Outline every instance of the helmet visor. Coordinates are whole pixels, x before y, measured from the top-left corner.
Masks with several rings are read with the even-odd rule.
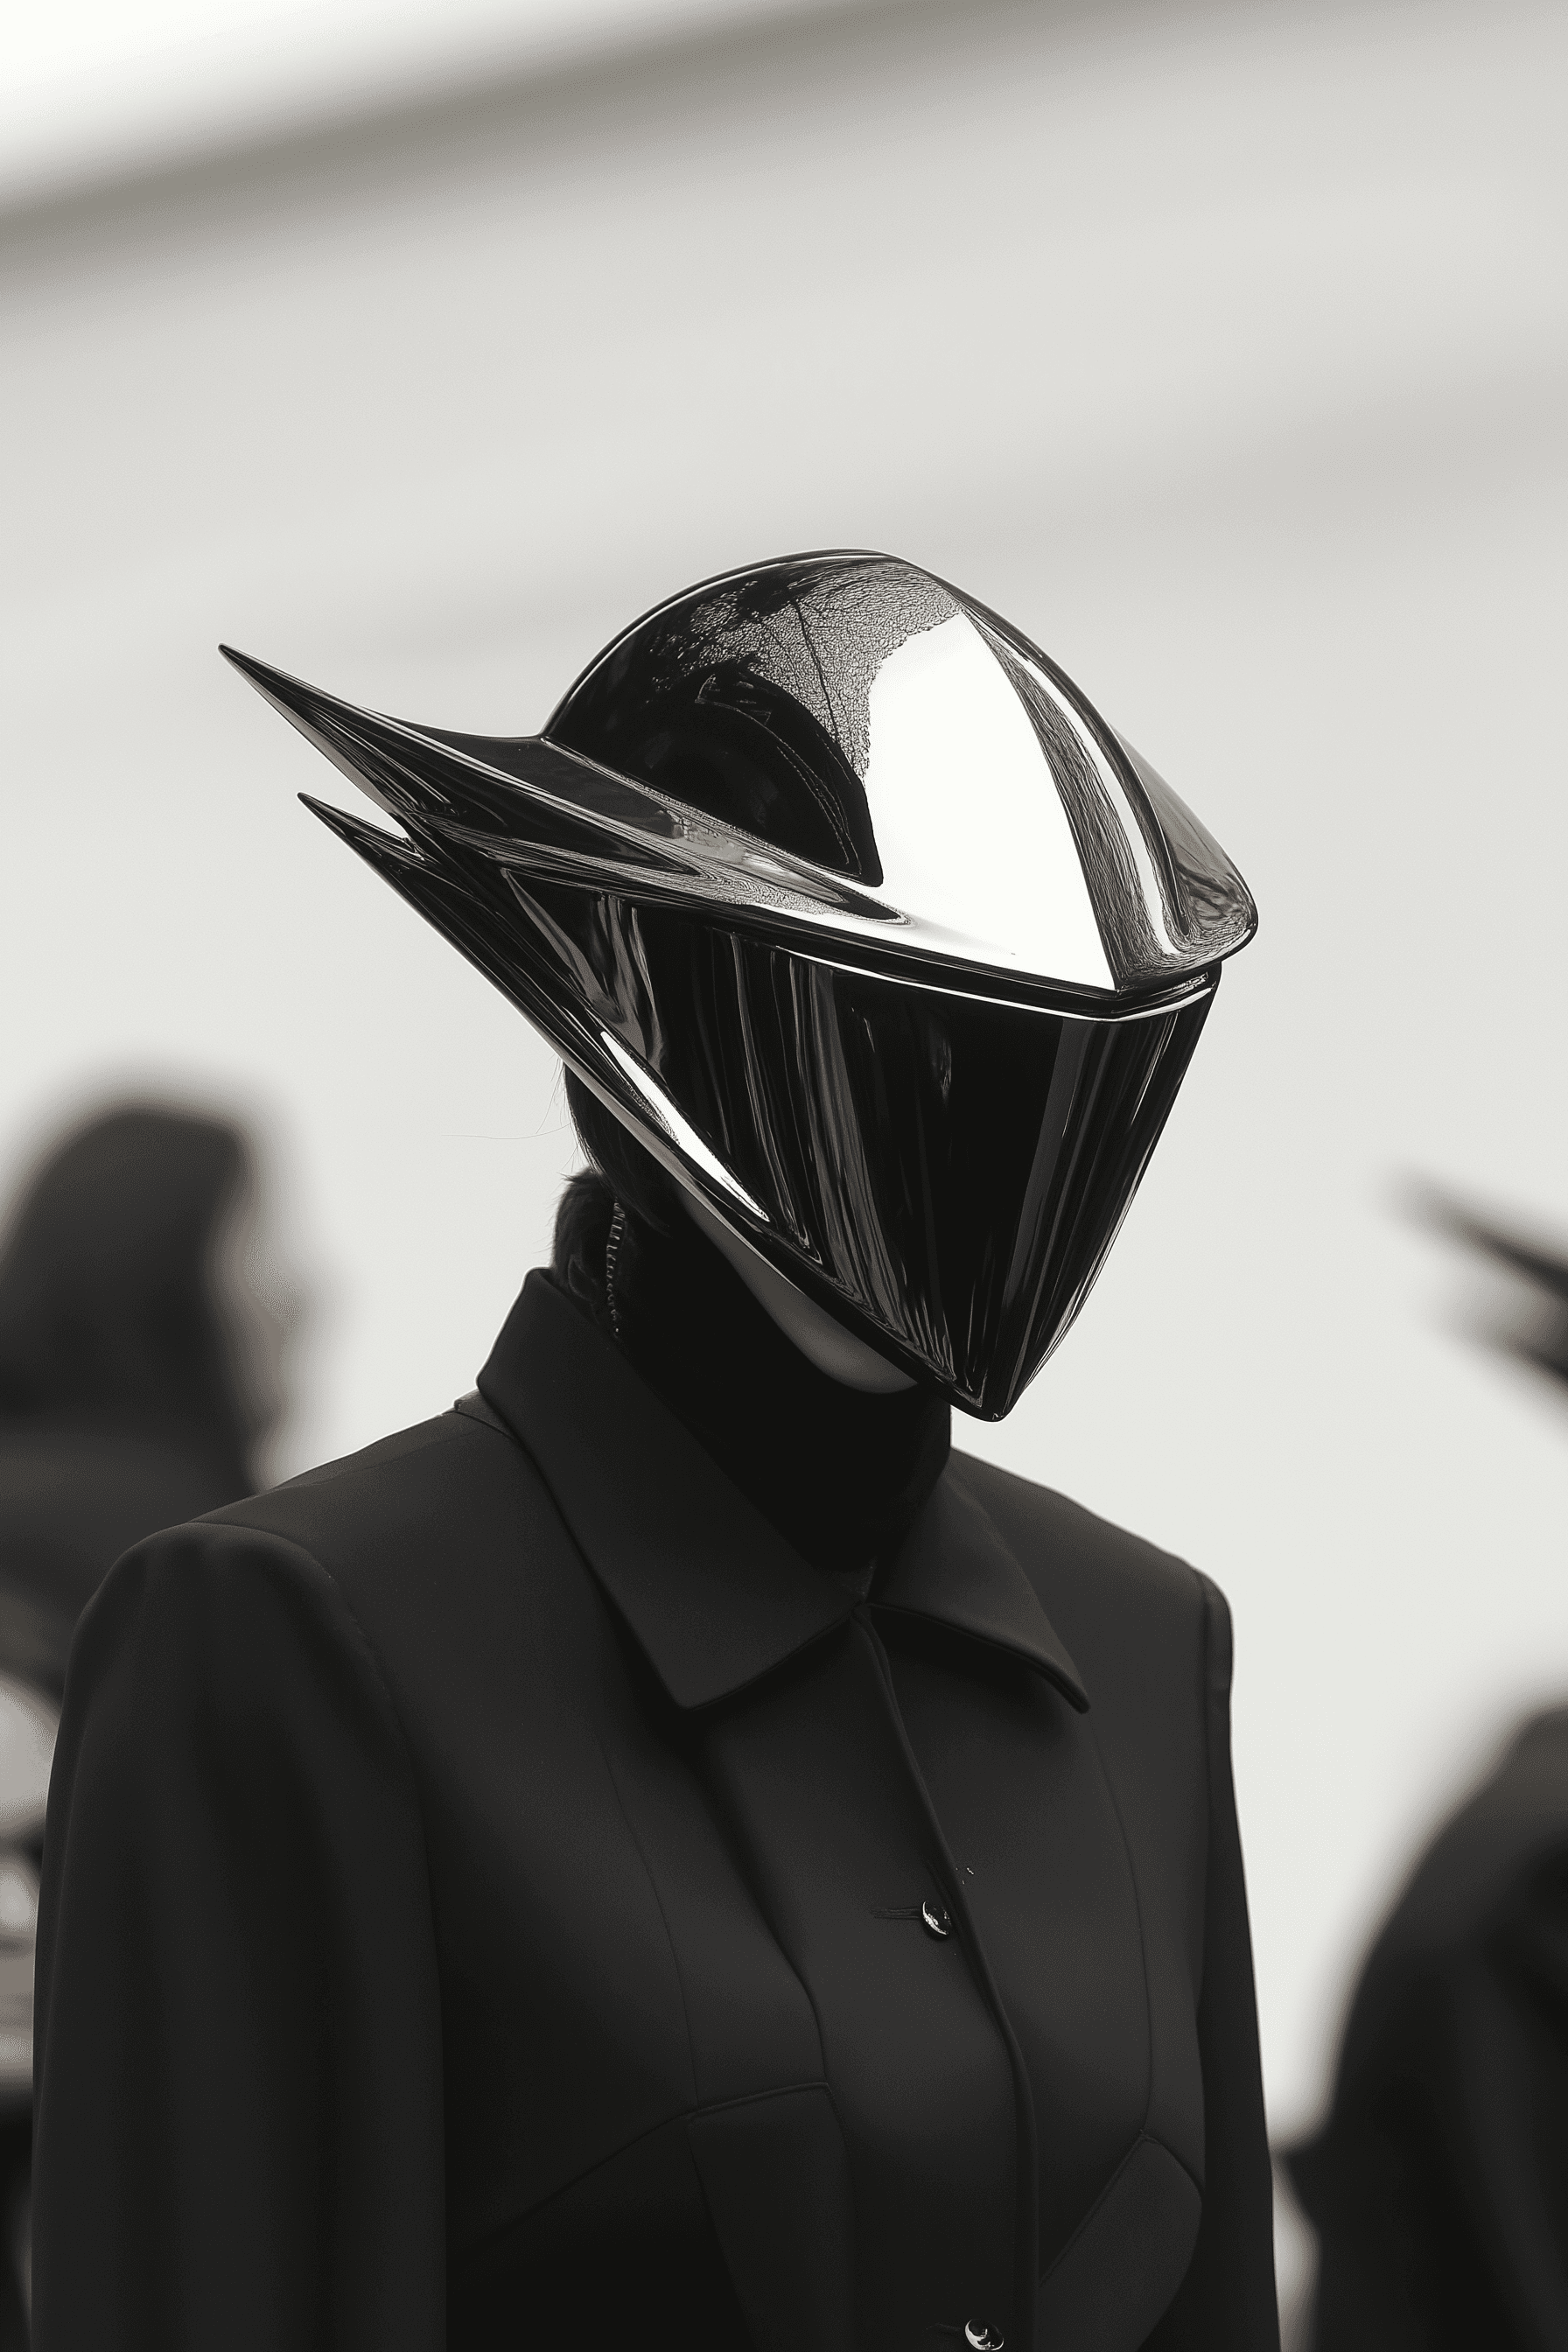
[[[546,929],[563,948],[563,916],[577,932],[579,982],[592,961],[606,1051],[582,1073],[673,1171],[801,1290],[900,1367],[980,1418],[1002,1418],[1071,1325],[1098,1275],[1159,1138],[1212,1002],[1213,984],[1173,1007],[1108,1020],[951,992],[810,958],[742,933],[620,900],[597,899],[592,924],[584,894],[563,893]]]

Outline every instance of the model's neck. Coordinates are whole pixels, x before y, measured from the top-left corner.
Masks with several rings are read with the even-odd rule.
[[[782,1331],[718,1249],[682,1217],[664,1234],[629,1214],[621,1221],[611,1290],[605,1275],[616,1204],[602,1179],[574,1179],[577,1192],[560,1228],[554,1277],[620,1346],[640,1373],[756,1506],[813,1564],[839,1575],[862,1570],[895,1540],[940,1476],[950,1447],[950,1412],[945,1401],[912,1384],[881,1394],[846,1386],[819,1369]]]

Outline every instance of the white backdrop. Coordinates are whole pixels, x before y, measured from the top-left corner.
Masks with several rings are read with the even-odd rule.
[[[216,660],[218,636],[375,707],[478,731],[531,729],[611,631],[664,593],[744,558],[835,542],[889,547],[958,579],[1038,638],[1197,807],[1243,867],[1263,908],[1260,940],[1231,970],[1170,1132],[1086,1319],[1006,1425],[960,1438],[1192,1557],[1225,1584],[1237,1622],[1237,1754],[1273,2124],[1307,2120],[1355,1953],[1416,1831],[1478,1767],[1515,1708],[1568,1685],[1567,1414],[1453,1336],[1454,1273],[1399,1213],[1397,1186],[1423,1171],[1553,1223],[1568,1214],[1563,880],[1568,852],[1561,721],[1565,378],[1561,9],[898,10],[816,21],[475,98],[468,107],[0,222],[5,550],[0,604],[5,753],[0,1158],[96,1087],[147,1080],[239,1103],[269,1122],[300,1263],[316,1287],[288,1467],[441,1408],[471,1377],[547,1227],[569,1149],[550,1059],[514,1014],[294,803],[293,792],[348,789]]]
[[[859,0],[0,0],[0,205],[29,205],[232,152],[240,143],[289,139],[364,114],[429,101],[437,93],[463,101],[478,82],[589,68],[638,45],[665,47],[711,33],[858,5]]]

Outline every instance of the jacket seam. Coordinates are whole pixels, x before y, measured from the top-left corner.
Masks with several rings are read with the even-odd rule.
[[[446,2064],[441,2000],[442,1973],[432,1877],[427,1825],[411,1746],[405,1723],[384,1673],[376,1650],[336,1575],[310,1549],[289,1534],[233,1520],[228,1525],[279,1547],[304,1562],[327,1584],[363,1655],[361,1660],[384,1706],[402,1762],[408,1798],[418,1830],[432,1961],[437,1993],[433,2026],[445,2095]],[[443,2137],[439,2170],[441,2192],[440,2236],[443,2273],[447,2266],[446,2150]]]
[[[1190,2182],[1201,2203],[1204,2198],[1204,2188],[1190,2164],[1159,2135],[1147,2131],[1142,2136],[1147,2143],[1159,2148],[1172,2159]]]
[[[1043,2288],[1069,2255],[1106,2204],[1142,2147],[1150,2145],[1167,2156],[1189,2181],[1202,2202],[1203,2191],[1189,2165],[1163,2138],[1146,2128],[1141,2128],[1100,2191],[1047,2270],[1041,2274],[1040,2284]]]
[[[823,2091],[832,2100],[831,2087],[825,2075],[773,2086],[759,2091],[734,2095],[720,2099],[697,2101],[685,2116],[688,2122],[699,2121],[708,2116],[724,2113],[781,2098],[795,2096],[809,2091]]]
[[[515,1444],[520,1442],[477,1390],[471,1393],[478,1396],[485,1410],[481,1412],[475,1412],[466,1396],[456,1401],[448,1410],[474,1427]]]
[[[419,1824],[421,1851],[424,1859],[427,1894],[430,1883],[428,1843],[425,1815],[411,1746],[402,1717],[384,1675],[377,1652],[335,1573],[310,1549],[289,1534],[240,1521],[226,1523],[247,1534],[281,1547],[305,1562],[327,1583],[351,1628],[391,1719]],[[429,1907],[434,1919],[433,1899]]]
[[[1070,2254],[1113,2192],[1148,2135],[1142,2126],[1096,2198],[1052,2263],[1048,2270],[1041,2274],[1040,2284],[1044,2286]]]
[[[460,2260],[469,2259],[502,2238],[518,2224],[532,2217],[642,2145],[678,2126],[684,2127],[706,2116],[809,2091],[826,2091],[831,2102],[831,2089],[823,2077],[713,2102],[694,2101],[691,2105],[676,2108],[647,2127],[622,2142],[529,2204],[522,2205],[473,2238],[453,2246],[452,2252]]]
[[[689,1999],[679,1956],[659,1887],[642,1840],[628,1811],[615,1765],[597,1727],[594,1736],[625,1827],[637,1855],[656,1906],[667,1943],[679,1994],[688,2053],[689,2076],[694,2103],[698,2097],[698,2075],[695,2042]]]
[[[1151,2137],[1147,2128],[1152,2105],[1155,2074],[1155,2041],[1151,1985],[1151,1959],[1141,1891],[1131,1847],[1113,1779],[1106,1764],[1093,1719],[1084,1718],[1116,1824],[1131,1887],[1139,1937],[1145,2017],[1146,2048],[1146,2075],[1144,2105],[1139,2137]]]

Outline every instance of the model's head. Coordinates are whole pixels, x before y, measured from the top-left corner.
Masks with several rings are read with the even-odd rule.
[[[1166,1118],[1228,956],[1252,936],[1257,915],[1242,877],[1188,809],[1046,656],[995,615],[929,574],[883,555],[834,552],[767,562],[684,592],[633,625],[590,665],[539,736],[481,740],[363,712],[236,655],[252,681],[403,827],[399,838],[317,803],[308,803],[498,984],[553,1044],[576,1078],[703,1213],[881,1358],[986,1419],[1005,1414],[1071,1323],[1103,1262]]]

